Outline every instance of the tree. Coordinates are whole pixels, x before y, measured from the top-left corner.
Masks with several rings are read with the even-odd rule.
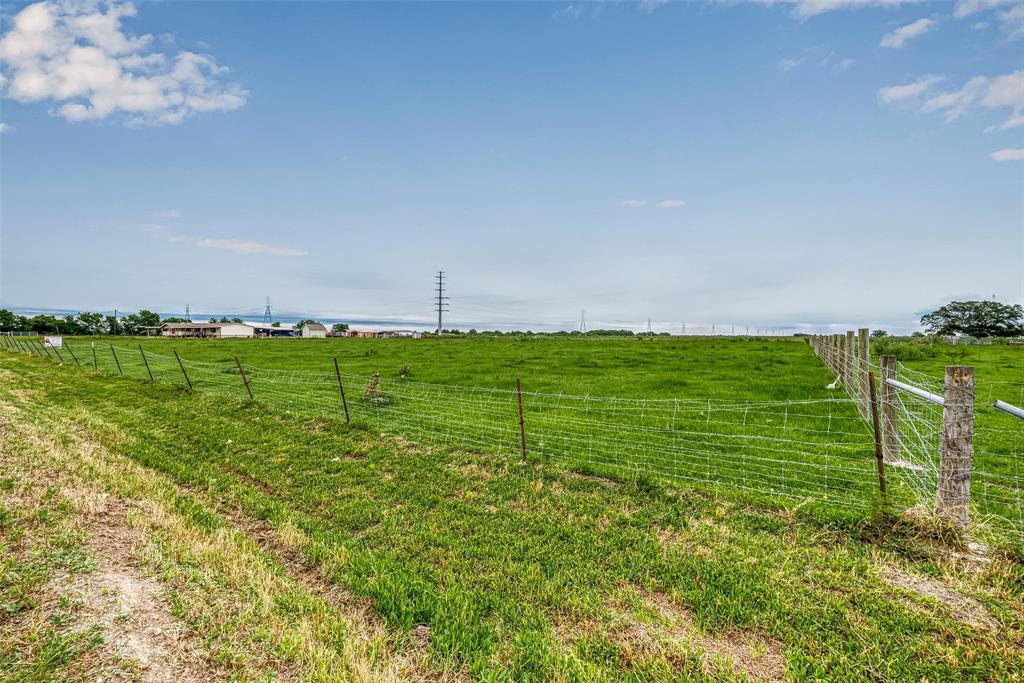
[[[157,313],[143,309],[137,313],[125,316],[121,319],[120,325],[123,329],[123,333],[127,335],[137,335],[142,333],[144,327],[156,327],[160,325],[160,317]]]
[[[346,323],[334,323],[331,329],[333,335],[340,336],[346,334],[349,330],[349,325]]]
[[[100,313],[82,312],[84,313],[79,313],[78,320],[83,333],[90,335],[99,335],[109,330],[109,326],[106,322],[103,315]]]
[[[10,311],[6,309],[0,309],[0,331],[14,331],[22,329],[24,319],[14,314]]]
[[[984,301],[955,301],[921,317],[921,323],[931,334],[944,335],[966,335],[974,337],[1008,337],[1024,335],[1024,308],[1020,304],[1012,305],[986,300]]]
[[[311,319],[305,319],[296,323],[293,327],[294,330],[301,330],[302,327],[307,324],[314,324],[318,322],[318,321]]]
[[[883,338],[888,336],[888,331],[881,329],[877,329],[871,332],[871,336],[875,338]]]

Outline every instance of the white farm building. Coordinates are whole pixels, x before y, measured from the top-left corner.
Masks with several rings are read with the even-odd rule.
[[[160,326],[161,334],[168,337],[183,338],[225,338],[254,337],[256,328],[248,324],[242,323],[198,323],[188,322],[186,323],[165,323]]]
[[[327,330],[325,326],[319,323],[305,323],[301,329],[301,337],[306,338],[326,338],[327,334]]]

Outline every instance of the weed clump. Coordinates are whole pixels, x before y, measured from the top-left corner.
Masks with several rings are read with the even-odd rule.
[[[364,398],[373,404],[379,406],[388,405],[390,402],[390,398],[380,387],[380,372],[374,372],[364,391]]]

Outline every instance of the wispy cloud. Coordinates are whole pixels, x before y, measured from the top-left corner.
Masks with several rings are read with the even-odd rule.
[[[658,202],[657,207],[665,209],[670,209],[679,208],[685,206],[686,202],[682,200],[676,199],[666,199]]]
[[[1019,0],[958,0],[954,10],[953,16],[958,19],[964,19],[988,12],[994,12],[995,17],[999,24],[1000,30],[1007,34],[1010,39],[1024,39],[1024,4]],[[972,24],[971,28],[977,30],[989,26],[987,21],[979,21]]]
[[[883,37],[880,42],[880,46],[893,49],[898,49],[903,48],[908,41],[921,35],[933,29],[938,24],[935,20],[928,18],[923,18],[898,28]]]
[[[991,153],[991,158],[997,161],[1024,161],[1024,148],[1007,148]]]
[[[632,207],[643,207],[647,205],[647,202],[644,200],[632,199],[628,199],[621,202],[623,206]]]
[[[137,225],[138,230],[142,232],[158,232],[167,230],[168,226],[160,224],[148,223],[141,223]]]
[[[0,122],[0,134],[9,133],[15,131],[14,127],[13,127],[6,123]]]
[[[181,211],[177,209],[173,209],[171,210],[166,210],[160,211],[158,215],[162,218],[179,218],[183,215]]]
[[[929,99],[922,107],[922,111],[927,112],[943,111],[947,123],[956,120],[975,107],[990,109],[1011,108],[1011,116],[1000,125],[990,127],[985,131],[1004,130],[1018,127],[1024,124],[1024,70],[1019,70],[1011,73],[995,77],[977,76],[970,79],[958,90],[940,94]]]
[[[883,103],[890,104],[904,101],[922,96],[924,94],[937,84],[946,79],[942,76],[929,74],[921,77],[910,83],[901,85],[884,87],[879,90],[877,94],[878,100]]]
[[[112,118],[128,125],[156,125],[179,124],[190,116],[200,113],[237,109],[245,104],[248,93],[240,85],[224,80],[228,71],[210,56],[182,50],[172,57],[152,49],[153,35],[132,35],[122,31],[121,19],[135,16],[136,8],[130,3],[58,2],[49,0],[28,5],[15,15],[10,28],[0,41],[0,62],[4,70],[4,95],[20,102],[55,101],[56,114],[70,121],[98,121]]]
[[[808,18],[836,10],[856,9],[868,7],[896,7],[910,0],[795,0],[793,14],[800,18]]]
[[[643,12],[648,14],[652,13],[661,6],[668,4],[669,0],[639,0],[638,9]]]
[[[784,58],[779,60],[777,64],[777,68],[781,71],[788,72],[800,65],[801,61],[800,59]]]
[[[278,256],[304,256],[309,254],[307,250],[294,248],[269,245],[255,241],[235,239],[216,239],[204,238],[196,241],[196,246],[202,248],[222,250],[240,254],[256,254]]]

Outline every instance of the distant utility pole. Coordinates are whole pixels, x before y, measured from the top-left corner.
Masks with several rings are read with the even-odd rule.
[[[682,324],[682,336],[686,336],[686,324],[684,321]]]
[[[270,296],[266,297],[265,310],[263,316],[263,324],[272,324],[272,312],[271,307]]]
[[[711,332],[712,337],[716,335],[715,329],[715,325],[713,322]]]
[[[117,309],[114,309],[113,322],[113,334],[116,336],[118,333],[117,323],[118,319],[118,313]]]
[[[652,333],[652,322],[650,317],[648,318],[647,329],[647,333],[650,334]]]
[[[436,302],[436,310],[438,315],[437,334],[440,335],[443,328],[443,321],[442,316],[443,312],[450,310],[447,303],[449,297],[444,295],[445,290],[444,281],[445,274],[444,271],[439,270],[436,276],[437,289]]]
[[[581,309],[581,315],[579,329],[580,333],[586,333],[587,331],[585,317],[585,310]]]
[[[185,307],[185,318],[186,322],[191,322],[190,304],[189,306],[188,302]]]

